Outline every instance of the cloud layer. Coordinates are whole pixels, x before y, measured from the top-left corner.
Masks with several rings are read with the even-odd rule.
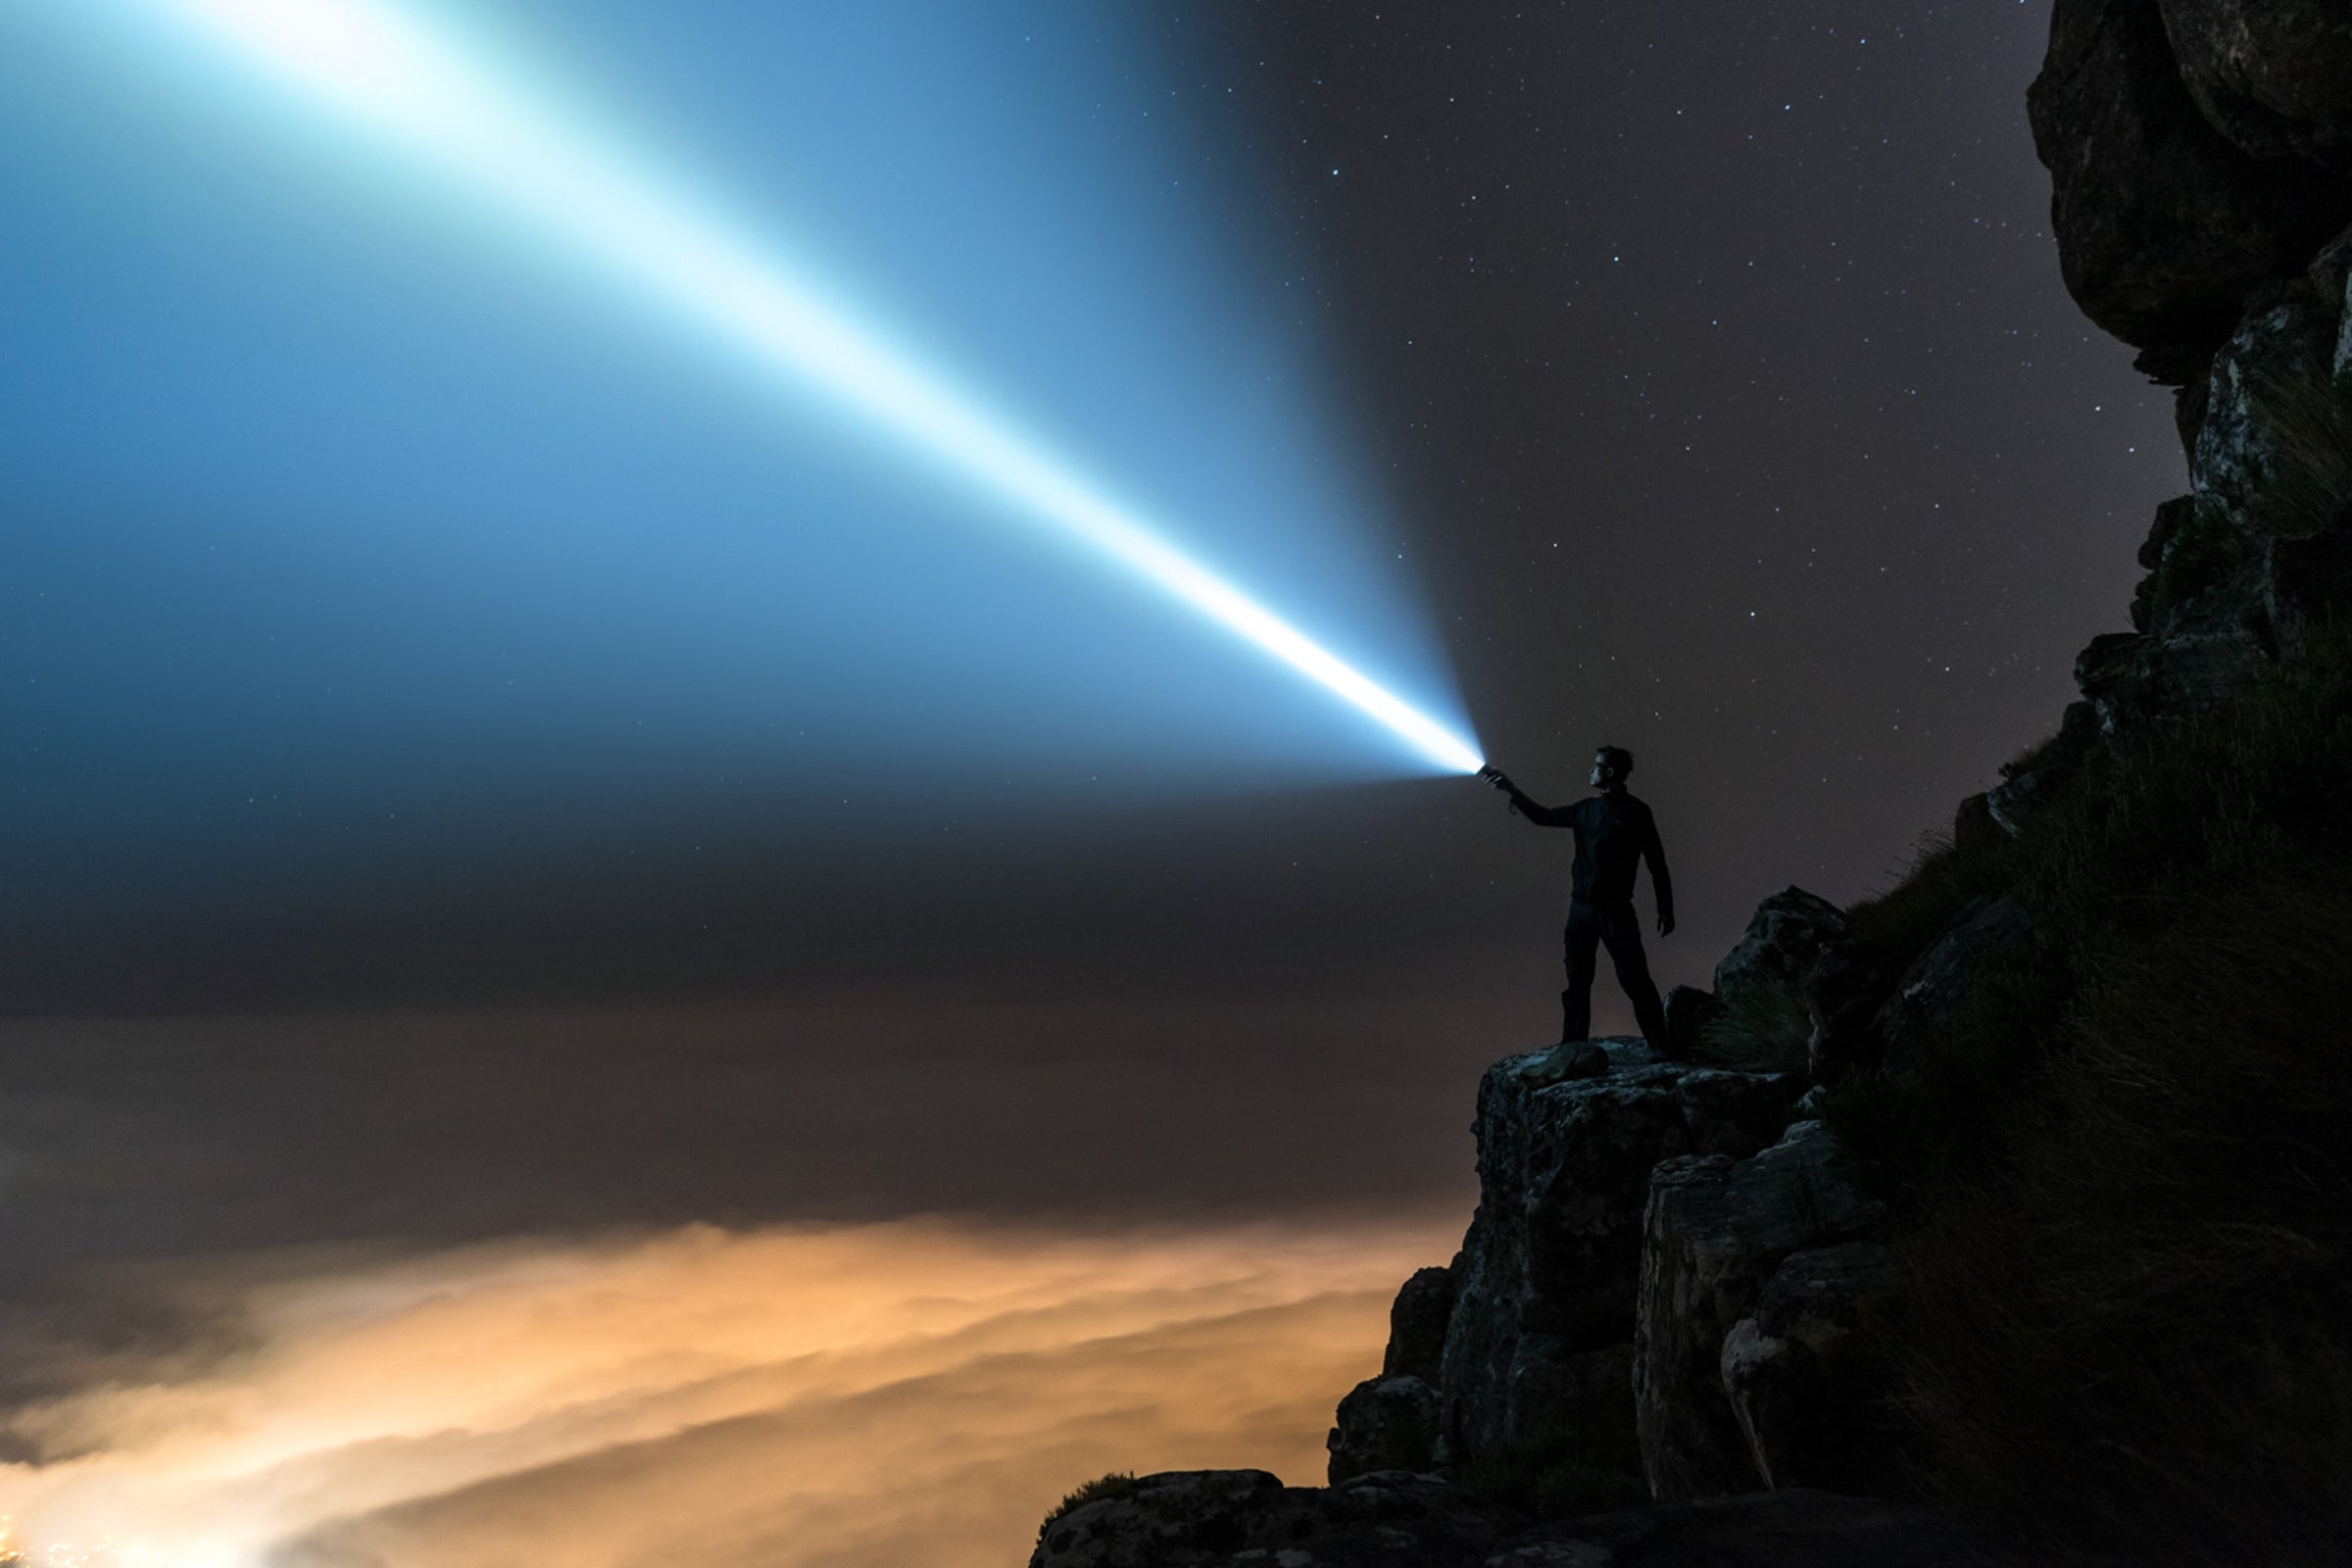
[[[1011,1565],[1024,1559],[1040,1515],[1067,1488],[1106,1470],[1256,1465],[1304,1483],[1320,1479],[1323,1434],[1336,1396],[1376,1366],[1390,1295],[1410,1269],[1451,1251],[1449,1225],[1058,1235],[915,1219],[868,1226],[726,1231],[701,1226],[598,1243],[510,1243],[362,1265],[289,1270],[283,1258],[256,1260],[233,1298],[239,1349],[191,1374],[179,1360],[19,1411],[7,1435],[33,1459],[0,1468],[0,1495],[34,1562],[152,1563],[161,1568],[485,1568],[533,1560],[595,1568],[658,1560],[680,1568]]]

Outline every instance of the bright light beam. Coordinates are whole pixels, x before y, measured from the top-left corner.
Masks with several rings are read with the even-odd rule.
[[[562,236],[710,326],[918,446],[935,460],[1150,582],[1378,720],[1442,771],[1475,773],[1483,760],[1473,743],[1375,682],[1072,472],[1068,466],[823,299],[812,287],[716,223],[662,194],[658,183],[505,85],[417,20],[373,0],[144,0],[190,22],[332,114],[355,122],[482,189],[510,213]]]

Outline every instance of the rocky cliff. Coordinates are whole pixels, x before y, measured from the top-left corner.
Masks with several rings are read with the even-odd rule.
[[[2352,11],[2319,0],[2057,0],[2048,62],[2028,96],[2036,146],[2054,180],[2053,224],[2067,286],[2091,319],[2143,351],[2137,363],[2159,381],[2175,385],[2191,491],[2158,510],[2139,560],[2151,571],[2132,609],[2133,631],[2095,639],[2078,662],[2078,678],[2099,732],[2109,735],[2206,713],[2283,662],[2292,662],[2352,581],[2343,516],[2352,494],[2342,385],[2352,355],[2344,329],[2347,271],[2352,263]],[[2061,767],[2078,760],[2092,728],[2077,721],[2048,761]],[[2035,793],[2032,779],[2006,792],[2021,807]]]
[[[1846,937],[1844,913],[1793,887],[1768,898],[1720,970],[1701,1051],[1753,1057],[1794,1054],[1794,1065],[1745,1068],[1653,1060],[1639,1039],[1564,1044],[1497,1062],[1481,1081],[1475,1124],[1482,1199],[1459,1252],[1446,1268],[1422,1270],[1398,1296],[1384,1370],[1343,1399],[1330,1441],[1332,1484],[1393,1469],[1452,1474],[1478,1493],[1538,1512],[1577,1511],[1639,1499],[1686,1500],[1793,1485],[1862,1493],[1880,1478],[1881,1381],[1854,1329],[1899,1281],[1887,1208],[1814,1110],[1820,1100],[1789,1021],[1805,1019],[1824,955]],[[1944,963],[1940,953],[1886,982],[1882,1011],[1930,1008]]]
[[[1575,1042],[1496,1062],[1478,1088],[1479,1206],[1457,1256],[1405,1284],[1383,1367],[1341,1401],[1326,1489],[1288,1488],[1250,1472],[1159,1477],[1051,1522],[1033,1564],[1994,1561],[2000,1550],[1948,1522],[1965,1513],[2044,1563],[2081,1544],[2149,1562],[2352,1563],[2352,1026],[2335,1006],[2352,921],[2352,11],[2339,0],[2056,0],[2047,65],[2028,95],[2067,287],[2176,397],[2190,489],[2153,516],[2129,629],[2093,639],[2076,663],[2081,697],[1888,895],[1845,910],[1793,887],[1768,897],[1708,989],[1669,997],[1669,1036],[1697,1062],[1653,1062],[1638,1041]]]

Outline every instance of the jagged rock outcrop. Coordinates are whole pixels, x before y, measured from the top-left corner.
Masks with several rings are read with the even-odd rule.
[[[2308,635],[2339,606],[2352,603],[2336,538],[2352,527],[2352,403],[2336,381],[2344,337],[2345,266],[2352,261],[2352,232],[2328,247],[2301,279],[2261,286],[2205,377],[2190,465],[2192,493],[2160,508],[2140,559],[2150,571],[2132,608],[2136,631],[2096,637],[2078,659],[2077,679],[2105,735],[2132,736],[2233,704],[2281,662],[2298,659]]]
[[[1400,1289],[1391,1307],[1390,1330],[1381,1375],[1358,1384],[1340,1403],[1327,1442],[1327,1480],[1334,1487],[1362,1474],[1384,1470],[1426,1471],[1433,1465],[1441,1402],[1437,1392],[1461,1264],[1458,1256],[1452,1264],[1419,1269]]]
[[[1437,1478],[1387,1472],[1327,1489],[1287,1488],[1265,1471],[1171,1472],[1142,1477],[1128,1495],[1093,1501],[1048,1524],[1029,1568],[2026,1568],[2026,1560],[1923,1510],[1886,1502],[1798,1490],[1713,1501],[1614,1511],[1573,1521],[1537,1522],[1472,1497]],[[2043,1553],[2035,1568],[2051,1568],[2056,1560]]]
[[[2326,421],[2343,301],[2341,287],[2325,291],[2306,278],[2265,285],[2251,297],[2245,316],[2216,357],[2208,377],[2204,414],[2193,449],[2189,472],[2196,503],[2190,525],[2225,525],[2245,539],[2309,532],[2337,520],[2325,515],[2279,515],[2296,498],[2278,488],[2298,460],[2288,448],[2302,434],[2293,428],[2297,399],[2320,399],[2316,418]],[[2157,608],[2177,614],[2185,606]]]
[[[2179,386],[2192,493],[2160,509],[2141,558],[2150,574],[2133,608],[2134,631],[2095,638],[2077,661],[2077,681],[2107,736],[2128,736],[2221,710],[2299,650],[2312,628],[2345,599],[2331,552],[2305,543],[2352,524],[2352,418],[2337,383],[2352,363],[2345,299],[2352,236],[2352,13],[2333,0],[2056,0],[2048,58],[2028,98],[2037,150],[2053,176],[2053,224],[2067,286],[2093,321],[2139,348],[2148,372]],[[1985,794],[1983,813],[2013,833],[2067,781],[2032,772]]]
[[[2035,768],[2023,771],[1979,797],[1984,804],[1985,814],[1992,824],[2011,837],[2019,836],[2033,818],[2045,812],[2054,802],[2068,780],[2067,773],[2061,769]]]
[[[1907,969],[1875,1021],[1883,1067],[1892,1071],[1913,1071],[1931,1054],[1949,1049],[1988,991],[2018,978],[2034,959],[2034,936],[2030,919],[2019,906],[2008,899],[1985,897],[1966,905],[1951,925]]]
[[[2347,369],[2342,324],[2352,255],[2352,227],[2346,227],[2317,251],[2299,276],[2264,284],[2249,295],[2244,313],[2218,356],[2203,391],[2203,416],[2189,452],[2190,480],[2197,505],[2183,521],[2211,512],[2248,532],[2304,532],[2341,519],[2333,517],[2288,517],[2266,512],[2262,503],[2285,498],[2261,494],[2290,472],[2298,447],[2340,438],[2343,408],[2324,394]]]
[[[1653,1173],[1693,1157],[1744,1171],[1751,1157],[1778,1148],[1810,1083],[1803,1072],[1740,1070],[1653,1060],[1639,1039],[1566,1043],[1496,1062],[1482,1079],[1476,1115],[1481,1200],[1461,1251],[1447,1268],[1423,1270],[1398,1294],[1383,1374],[1360,1385],[1344,1399],[1329,1444],[1334,1483],[1379,1469],[1574,1465],[1587,1472],[1632,1476],[1639,1465],[1636,1360]],[[1766,900],[1741,943],[1719,969],[1720,983],[1746,1006],[1763,991],[1801,1010],[1803,996],[1819,997],[1822,959],[1839,955],[1846,917],[1818,897],[1790,887]],[[1797,1369],[1834,1363],[1836,1314],[1809,1319],[1791,1306],[1786,1333],[1773,1329],[1747,1406],[1760,1443],[1802,1426],[1790,1413]],[[1813,1205],[1818,1148],[1808,1143],[1773,1155],[1740,1191],[1755,1200]],[[1822,1233],[1810,1206],[1786,1218],[1787,1250],[1850,1238],[1849,1224]],[[1876,1016],[1901,1001],[1893,968],[1873,949],[1868,1008]],[[1741,1417],[1718,1386],[1702,1391],[1708,1420],[1735,1432]],[[1444,1348],[1432,1376],[1427,1346],[1441,1323]],[[1709,1329],[1707,1354],[1716,1355],[1730,1322]],[[1798,1458],[1796,1471],[1827,1472],[1835,1467]]]
[[[2203,118],[2241,151],[2259,158],[2300,157],[2338,172],[2352,172],[2352,96],[2344,85],[2352,79],[2352,12],[2333,0],[2162,0],[2161,13],[2180,75]]]
[[[1481,1085],[1476,1118],[1482,1200],[1463,1246],[1441,1377],[1443,1463],[1572,1447],[1595,1468],[1633,1468],[1631,1361],[1642,1249],[1642,1217],[1651,1170],[1663,1159],[1685,1154],[1747,1155],[1777,1141],[1805,1083],[1800,1074],[1741,1072],[1643,1061],[1635,1043],[1621,1042],[1624,1064],[1597,1078],[1558,1078],[1552,1050],[1507,1058],[1489,1069]]]
[[[2006,983],[2029,972],[2036,948],[2030,920],[2014,902],[1987,896],[1963,906],[1944,930],[1906,965],[1897,953],[1875,941],[1851,937],[1826,944],[1804,981],[1803,997],[1811,1029],[1807,1073],[1817,1085],[1836,1086],[1864,1071],[1913,1072],[1927,1055],[1949,1045],[1967,1024],[1989,985]],[[2019,776],[2056,770],[2054,764]]]
[[[1845,934],[1848,921],[1843,911],[1827,900],[1790,884],[1768,896],[1758,906],[1740,939],[1716,966],[1714,994],[1727,1006],[1735,1006],[1761,993],[1793,998],[1824,944]]]
[[[1740,939],[1716,966],[1714,991],[1703,1007],[1686,999],[1685,1011],[1704,1017],[1694,1025],[1699,1050],[1711,1059],[1756,1069],[1802,1071],[1807,1068],[1809,1028],[1805,996],[1806,980],[1824,949],[1846,935],[1847,918],[1834,904],[1800,888],[1788,885],[1760,902]],[[1675,1037],[1671,1016],[1668,1037]]]
[[[2292,275],[2327,238],[2352,220],[2352,185],[2298,157],[2252,158],[2206,119],[2184,81],[2156,0],[2056,0],[2048,58],[2027,96],[2036,150],[2053,180],[2052,221],[2066,286],[2092,321],[2148,354],[2142,367],[2176,385],[2194,378],[2203,357],[2230,335],[2248,291],[2264,280]]]
[[[1031,1568],[1221,1568],[1238,1563],[1274,1568],[1348,1568],[1364,1563],[1444,1565],[1481,1563],[1504,1546],[1512,1521],[1436,1478],[1388,1471],[1325,1489],[1288,1488],[1272,1474],[1257,1469],[1165,1473],[1141,1477],[1129,1494],[1090,1502],[1048,1524],[1030,1560]]]
[[[1670,1159],[1656,1168],[1645,1209],[1634,1381],[1643,1469],[1653,1496],[1666,1500],[1735,1494],[1773,1484],[1765,1478],[1831,1464],[1807,1435],[1819,1428],[1845,1429],[1861,1418],[1861,1407],[1830,1408],[1833,1392],[1853,1380],[1835,1364],[1842,1340],[1829,1328],[1852,1325],[1851,1305],[1837,1305],[1838,1282],[1892,1278],[1892,1258],[1876,1237],[1887,1219],[1886,1204],[1867,1195],[1825,1123],[1795,1123],[1782,1141],[1748,1160],[1704,1156]],[[1760,1315],[1768,1287],[1793,1253],[1866,1242],[1880,1246],[1869,1267],[1849,1253],[1841,1267],[1824,1271],[1818,1258],[1800,1264],[1784,1285],[1768,1331]],[[1788,1350],[1790,1333],[1808,1318],[1807,1298],[1819,1301],[1804,1341],[1829,1366],[1808,1368]],[[1809,1369],[1817,1374],[1803,1387],[1790,1386]]]
[[[1746,1441],[1756,1474],[1767,1488],[1815,1487],[1843,1492],[1876,1492],[1886,1480],[1887,1426],[1881,1401],[1889,1383],[1885,1362],[1877,1348],[1861,1337],[1871,1310],[1898,1297],[1903,1274],[1896,1250],[1882,1241],[1848,1241],[1791,1251],[1766,1282],[1754,1313],[1736,1322],[1724,1338],[1720,1357],[1721,1383]]]
[[[1433,1384],[1439,1379],[1456,1290],[1457,1259],[1453,1264],[1420,1269],[1401,1287],[1391,1308],[1391,1329],[1383,1366],[1383,1376],[1414,1376]]]
[[[1983,796],[1985,813],[1993,825],[2012,838],[2023,834],[2031,823],[2070,795],[2081,766],[2097,743],[2098,711],[2088,701],[2071,703],[2063,712],[2059,729],[2049,741],[2003,768],[2003,782]]]
[[[1415,1472],[1429,1469],[1438,1430],[1439,1396],[1428,1382],[1416,1375],[1386,1375],[1360,1383],[1341,1401],[1326,1444],[1329,1453],[1326,1480],[1335,1487],[1365,1473],[1393,1470]]]
[[[1893,1253],[1879,1235],[1885,1207],[1867,1196],[1823,1122],[1792,1119],[1810,1085],[1801,1073],[1751,1072],[1653,1061],[1638,1038],[1563,1044],[1497,1061],[1482,1079],[1476,1123],[1482,1201],[1453,1262],[1421,1270],[1397,1293],[1383,1371],[1346,1396],[1331,1435],[1328,1488],[1288,1488],[1262,1472],[1189,1472],[1145,1478],[1129,1494],[1085,1503],[1047,1527],[1032,1568],[1183,1568],[1192,1564],[1670,1564],[2007,1561],[1921,1512],[1805,1487],[1852,1488],[1877,1476],[1878,1431],[1867,1414],[1883,1385],[1867,1327],[1874,1304],[1899,1284]],[[1539,1523],[1514,1509],[1542,1498],[1621,1496],[1643,1473],[1666,1502],[1734,1491],[1761,1494]]]

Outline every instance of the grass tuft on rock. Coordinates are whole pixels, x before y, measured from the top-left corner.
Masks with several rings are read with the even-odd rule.
[[[1137,1477],[1133,1471],[1107,1473],[1085,1483],[1065,1494],[1056,1505],[1046,1514],[1039,1527],[1039,1541],[1043,1542],[1051,1527],[1072,1511],[1095,1501],[1131,1495],[1136,1491]]]
[[[1706,1065],[1751,1071],[1802,1070],[1806,1064],[1810,1023],[1801,1002],[1782,985],[1751,986],[1736,993],[1701,1029],[1694,1053],[1697,1060]]]
[[[2218,508],[2199,504],[2170,540],[2158,564],[2138,585],[2130,611],[2134,630],[2152,630],[2160,607],[2175,608],[2184,605],[2240,568],[2259,552],[2259,542]]]
[[[2246,521],[2255,533],[2278,537],[2304,537],[2341,524],[2352,515],[2352,382],[2338,382],[2322,371],[2261,381],[2250,389],[2271,448],[2272,460],[2261,476],[2263,483],[2247,500]]]
[[[1978,897],[2006,891],[2016,881],[2016,851],[2005,836],[1982,845],[1960,846],[1946,834],[1935,833],[1921,839],[1912,863],[1895,886],[1857,905],[1847,911],[1850,938],[1877,945],[1906,963],[1920,955],[1937,936],[1948,929],[1963,907]]]

